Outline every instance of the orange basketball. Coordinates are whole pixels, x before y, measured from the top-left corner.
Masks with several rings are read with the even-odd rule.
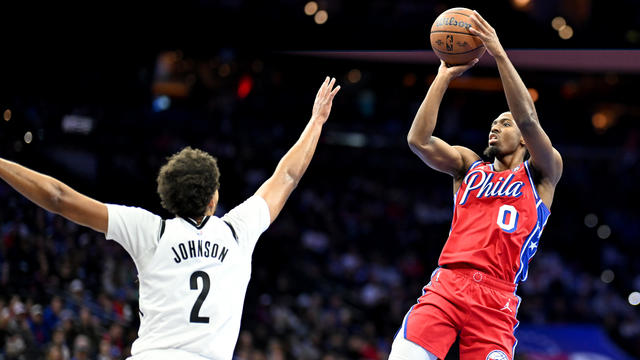
[[[480,58],[486,50],[480,38],[470,33],[468,28],[471,26],[470,17],[472,10],[465,8],[458,7],[449,9],[445,11],[436,19],[431,28],[430,37],[430,41],[432,48],[438,57],[450,65],[458,65],[467,63],[475,58]]]

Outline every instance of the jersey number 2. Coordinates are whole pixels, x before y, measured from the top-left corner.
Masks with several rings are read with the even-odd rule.
[[[199,312],[205,299],[207,296],[210,289],[210,278],[206,272],[201,271],[197,271],[191,274],[190,281],[190,290],[198,290],[198,283],[197,279],[200,278],[202,279],[203,286],[202,290],[192,308],[190,316],[190,322],[195,323],[209,323],[209,317],[200,317]]]
[[[514,232],[517,228],[519,215],[515,207],[510,205],[502,205],[499,209],[497,220],[497,225],[504,231],[510,233]]]

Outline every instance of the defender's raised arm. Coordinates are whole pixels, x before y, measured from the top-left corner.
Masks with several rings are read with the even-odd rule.
[[[314,154],[323,126],[330,114],[333,99],[339,90],[341,86],[334,87],[336,79],[327,77],[318,91],[313,107],[311,118],[297,141],[279,162],[273,175],[255,192],[264,199],[269,207],[271,222],[275,220],[289,196],[299,182],[306,170]]]
[[[86,226],[103,233],[107,233],[108,219],[107,205],[79,193],[60,181],[49,176],[36,172],[16,163],[2,159],[0,159],[0,177],[21,194],[39,206],[50,212],[60,215],[80,225]]]

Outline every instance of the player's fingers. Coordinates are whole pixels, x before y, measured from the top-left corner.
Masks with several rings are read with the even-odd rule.
[[[327,76],[318,90],[316,97],[317,98],[321,98],[323,95],[325,91],[326,85],[329,79],[329,76]]]
[[[479,61],[479,60],[480,59],[476,58],[467,63],[468,64],[463,65],[465,71],[476,65]]]
[[[474,10],[472,15],[470,16],[474,16],[475,15],[477,19],[482,25],[487,26],[489,25],[487,21],[475,10]]]
[[[325,82],[322,95],[322,99],[326,99],[330,93],[331,90],[334,82],[335,82],[335,78],[330,78],[329,82]]]
[[[479,22],[483,27],[489,34],[495,33],[495,31],[493,27],[476,11],[475,10],[475,15],[477,15],[477,18]],[[473,13],[472,16],[474,15]]]
[[[481,22],[479,18],[479,14],[478,14],[474,12],[474,13],[471,14],[470,19],[472,25],[471,28],[475,28],[478,32],[485,32],[487,31],[487,27]]]
[[[327,88],[327,91],[331,92],[333,88],[336,81],[336,79],[334,78],[332,78]]]
[[[330,94],[330,99],[333,99],[340,89],[342,87],[339,85],[335,87]]]

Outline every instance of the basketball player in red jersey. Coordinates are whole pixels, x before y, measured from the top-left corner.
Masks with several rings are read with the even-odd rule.
[[[408,135],[408,141],[413,152],[432,168],[451,175],[454,180],[454,212],[450,234],[439,259],[439,265],[418,301],[406,315],[393,343],[389,360],[427,360],[444,359],[456,337],[460,340],[460,360],[512,360],[517,341],[513,333],[518,324],[516,317],[520,299],[515,293],[517,284],[527,279],[528,263],[536,252],[540,236],[547,220],[555,189],[562,172],[562,158],[540,125],[533,102],[524,84],[500,43],[495,31],[476,11],[470,17],[472,34],[479,37],[490,54],[495,58],[510,111],[502,113],[492,122],[485,155],[494,158],[493,163],[483,162],[476,153],[465,147],[451,145],[432,135],[443,96],[450,82],[477,63],[477,59],[465,65],[448,67],[441,62],[438,73],[417,113]],[[527,149],[531,157],[525,161]]]

